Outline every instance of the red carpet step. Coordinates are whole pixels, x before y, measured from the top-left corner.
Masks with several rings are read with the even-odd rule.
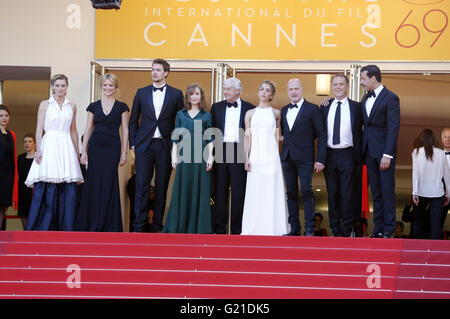
[[[325,298],[450,298],[450,241],[352,238],[216,235],[108,233],[7,231],[0,233],[0,298],[171,298],[269,299]]]

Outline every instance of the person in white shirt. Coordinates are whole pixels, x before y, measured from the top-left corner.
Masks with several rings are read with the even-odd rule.
[[[334,99],[329,100],[329,105],[320,107],[324,120],[325,128],[327,135],[327,144],[326,161],[324,173],[328,194],[328,208],[330,224],[334,237],[348,237],[351,235],[353,223],[353,199],[356,179],[357,175],[356,168],[361,162],[362,109],[360,103],[349,99],[347,96],[349,81],[347,77],[343,74],[338,74],[333,77],[331,82]]]
[[[450,195],[449,191],[450,183],[450,171],[446,159],[445,152],[441,149],[432,129],[424,129],[415,140],[412,153],[413,171],[412,175],[413,189],[413,201],[415,205],[419,207],[420,213],[416,216],[414,225],[415,229],[414,232],[419,234],[424,225],[425,215],[425,208],[429,203],[430,207],[430,214],[429,214],[431,230],[431,239],[440,239],[442,230],[441,214],[443,205],[448,203]],[[444,181],[445,187],[445,192],[441,182]]]
[[[230,228],[231,234],[240,234],[242,227],[242,216],[243,212],[247,173],[245,170],[245,160],[243,147],[244,123],[245,115],[247,111],[254,108],[254,105],[241,99],[242,86],[241,81],[237,78],[233,77],[225,80],[223,86],[224,100],[215,103],[211,105],[212,126],[220,131],[222,135],[215,137],[214,193],[213,196],[215,203],[212,213],[213,232],[217,234],[227,234],[228,214],[227,206],[231,209]],[[231,193],[228,192],[231,187]]]
[[[362,88],[367,91],[361,101],[362,105],[363,121],[364,127],[362,137],[362,155],[367,168],[367,174],[373,201],[373,216],[374,228],[370,237],[375,238],[392,238],[395,230],[396,203],[395,188],[395,169],[397,158],[397,143],[400,126],[400,101],[398,96],[393,92],[387,89],[382,83],[382,77],[380,69],[375,65],[366,65],[361,70],[360,84]]]
[[[444,147],[445,155],[446,155],[446,159],[449,169],[450,167],[450,127],[447,127],[443,129],[441,135],[441,141]]]
[[[171,150],[172,144],[171,135],[175,125],[176,113],[184,107],[182,91],[167,84],[166,80],[170,71],[170,65],[165,59],[155,59],[152,63],[152,84],[137,90],[133,103],[129,121],[129,146],[135,154],[136,182],[135,207],[135,218],[133,225],[133,232],[143,232],[147,221],[148,212],[147,208],[149,199],[151,181],[155,175],[155,196],[154,218],[151,229],[152,232],[158,232],[162,230],[163,217],[166,205],[166,199],[168,186],[172,168],[171,163]]]

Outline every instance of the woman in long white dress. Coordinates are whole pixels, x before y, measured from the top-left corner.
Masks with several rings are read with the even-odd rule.
[[[76,212],[76,183],[83,182],[78,156],[78,136],[76,128],[76,108],[75,104],[67,100],[66,95],[68,84],[68,78],[62,74],[56,74],[50,81],[53,94],[50,99],[42,101],[39,105],[36,132],[36,153],[25,183],[29,187],[34,187],[33,196],[28,219],[27,230],[56,230],[71,231],[74,227]]]
[[[272,81],[266,80],[259,87],[258,94],[260,101],[257,107],[247,112],[245,118],[245,128],[244,148],[246,159],[245,167],[247,171],[247,178],[242,225],[242,235],[282,235],[288,232],[288,215],[285,191],[285,187],[279,153],[279,131],[281,114],[279,110],[271,107],[270,103],[273,99],[276,91],[275,85]]]

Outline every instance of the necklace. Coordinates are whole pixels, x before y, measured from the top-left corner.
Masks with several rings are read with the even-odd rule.
[[[115,100],[111,100],[113,101],[101,101],[101,104],[102,110],[105,115],[109,115],[115,102]]]

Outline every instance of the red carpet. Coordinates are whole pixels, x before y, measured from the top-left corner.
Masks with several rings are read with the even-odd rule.
[[[450,298],[450,241],[350,238],[240,236],[216,235],[107,233],[55,232],[7,232],[0,232],[0,298],[219,298],[223,299],[298,298]]]

